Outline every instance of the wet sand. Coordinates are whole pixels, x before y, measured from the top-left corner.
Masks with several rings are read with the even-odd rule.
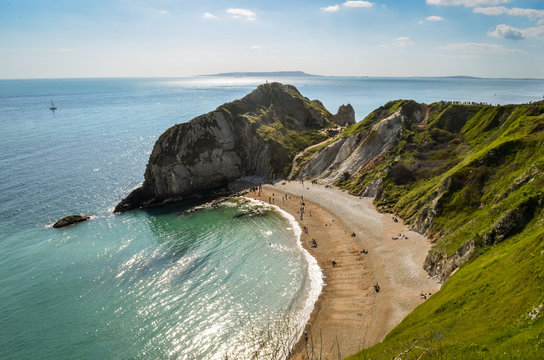
[[[359,198],[333,188],[292,181],[277,183],[273,185],[264,185],[261,194],[251,192],[247,196],[267,202],[271,202],[294,216],[302,228],[307,227],[308,233],[302,232],[301,243],[316,259],[323,271],[325,285],[315,305],[306,329],[308,333],[308,340],[303,335],[292,352],[292,359],[303,359],[317,357],[332,359],[340,359],[378,342],[418,305],[424,301],[420,295],[422,291],[428,294],[437,292],[441,286],[423,270],[423,263],[431,244],[427,238],[408,229],[400,219],[396,223],[390,214],[381,214],[375,208],[370,198]],[[304,202],[304,215],[300,219],[301,195]],[[381,291],[375,292],[374,284],[379,284]],[[312,247],[311,239],[316,239],[317,247]],[[394,240],[400,234],[408,236]],[[361,253],[363,249],[368,250],[368,254]],[[331,263],[334,258],[336,266]]]

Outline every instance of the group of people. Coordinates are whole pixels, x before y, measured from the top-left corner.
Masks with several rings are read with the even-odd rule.
[[[299,210],[300,216],[300,220],[303,220],[303,218],[305,211],[305,203],[302,195],[301,194],[300,207],[300,212]]]
[[[394,236],[393,235],[392,240],[405,239],[409,239],[408,236],[407,236],[403,234],[399,233],[398,236]]]
[[[433,294],[429,292],[428,294],[423,291],[421,291],[420,295],[420,299],[426,299],[432,295]]]
[[[275,193],[272,193],[271,197],[270,195],[268,200],[268,202],[272,204],[275,204]],[[285,194],[281,196],[282,203],[283,203],[290,198],[287,196],[289,195]],[[252,190],[255,189],[259,189],[257,188],[252,188]],[[260,189],[259,191],[259,197],[260,195]],[[258,190],[253,190],[256,191]]]
[[[249,189],[251,193],[252,192],[258,192],[259,197],[262,190],[262,185],[260,182],[258,186],[254,186]]]

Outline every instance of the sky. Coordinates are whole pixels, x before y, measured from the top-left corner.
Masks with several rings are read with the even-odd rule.
[[[460,76],[532,78],[544,78],[544,0],[416,0],[398,1],[284,0],[39,0],[0,0],[0,78],[149,77],[179,77],[226,72],[277,71],[298,70],[313,74],[345,76]]]

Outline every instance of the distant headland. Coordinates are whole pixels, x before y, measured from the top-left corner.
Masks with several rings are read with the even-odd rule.
[[[512,78],[506,77],[496,78],[461,75],[428,76],[420,75],[422,76],[402,76],[398,77],[367,75],[351,75],[347,76],[335,75],[310,74],[303,71],[271,71],[267,72],[230,72],[211,74],[202,74],[196,76],[211,77],[305,77],[309,78],[328,77],[333,77],[342,78],[346,77],[355,78],[396,78],[403,79],[401,78],[410,79],[448,79],[471,80],[493,79],[498,80],[543,80],[539,78]]]
[[[266,76],[289,77],[320,77],[321,75],[308,74],[302,71],[276,71],[274,72],[228,72],[224,73],[212,74],[200,75],[203,76],[222,76],[227,77],[225,76],[236,77],[259,77]]]

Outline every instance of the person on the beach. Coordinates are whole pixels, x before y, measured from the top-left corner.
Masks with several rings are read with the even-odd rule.
[[[332,266],[335,267],[336,267],[336,263],[337,264],[335,260],[333,258],[332,260]]]

